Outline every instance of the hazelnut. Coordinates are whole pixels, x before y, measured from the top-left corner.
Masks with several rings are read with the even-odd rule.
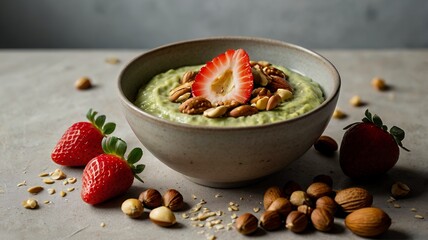
[[[144,206],[150,209],[156,208],[160,206],[162,206],[162,195],[155,189],[147,189],[147,190],[143,192],[140,194],[138,199],[142,202]]]
[[[308,224],[308,219],[305,214],[302,213],[298,211],[293,211],[287,216],[286,223],[286,228],[293,232],[298,233],[303,232],[306,228]]]
[[[293,206],[307,205],[311,205],[311,201],[309,197],[306,192],[299,190],[297,191],[295,191],[291,194],[290,199],[291,204],[295,205]]]
[[[396,182],[392,185],[391,189],[391,193],[393,197],[397,198],[401,198],[407,196],[410,192],[411,191],[409,187],[405,184],[401,182]]]
[[[333,113],[332,117],[336,119],[343,119],[347,117],[346,113],[345,113],[339,109],[335,109]]]
[[[332,188],[328,185],[326,183],[320,182],[314,182],[316,183],[312,183],[307,189],[306,192],[310,198],[317,199],[323,196],[325,196],[331,194],[332,190]]]
[[[143,204],[137,199],[133,198],[131,198],[126,200],[122,203],[121,208],[122,212],[132,218],[137,218],[141,216],[143,214],[144,210]]]
[[[332,187],[333,185],[333,178],[332,180],[331,176],[326,175],[322,174],[315,176],[312,181],[313,183],[317,182],[321,182],[325,183],[329,186]]]
[[[169,208],[173,211],[177,211],[181,209],[183,207],[184,203],[183,197],[181,194],[181,193],[174,189],[170,189],[164,194],[163,199],[164,206],[168,207]]]
[[[335,214],[337,209],[337,205],[336,203],[331,197],[327,196],[324,196],[317,199],[315,204],[316,206],[316,208],[320,208],[324,209],[328,211],[333,215]]]
[[[331,230],[333,228],[334,224],[334,217],[330,212],[325,209],[321,208],[317,208],[315,209],[314,209],[311,215],[311,221],[314,227],[318,230],[323,232],[327,232]]]
[[[268,231],[272,231],[280,228],[282,223],[281,217],[279,213],[276,211],[270,211],[268,210],[263,213],[260,218],[260,226],[266,230]]]
[[[328,156],[332,156],[334,153],[334,152],[338,150],[338,145],[336,141],[332,138],[328,136],[322,135],[314,144],[314,148],[319,152],[324,155]]]
[[[87,77],[82,77],[78,79],[77,79],[75,83],[75,87],[79,90],[83,90],[88,89],[92,87],[91,80]]]
[[[280,197],[281,198],[278,198],[274,201],[271,204],[268,208],[267,210],[270,211],[276,211],[282,216],[285,218],[292,210],[292,205],[288,199]]]
[[[255,216],[250,213],[244,213],[244,214],[240,216],[236,219],[235,226],[238,232],[242,233],[240,234],[248,235],[254,233],[258,228],[258,220]]]
[[[376,90],[381,91],[386,90],[388,88],[385,82],[385,80],[379,77],[374,77],[372,80],[371,84]]]
[[[301,205],[297,207],[297,211],[304,213],[307,217],[310,217],[312,213],[313,209],[311,206],[305,205]]]
[[[263,201],[265,211],[266,210],[267,210],[273,201],[280,197],[284,197],[284,195],[282,191],[279,187],[275,186],[271,186],[273,187],[270,187],[265,191]]]
[[[176,223],[176,219],[174,213],[168,208],[164,206],[162,206],[151,210],[151,211],[149,215],[150,220],[154,223],[162,227],[169,227],[175,224]]]
[[[303,190],[303,188],[296,182],[292,180],[291,180],[287,182],[286,183],[283,188],[283,192],[286,197],[289,198],[294,191]]]

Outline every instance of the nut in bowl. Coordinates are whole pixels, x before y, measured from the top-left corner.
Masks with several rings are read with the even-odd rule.
[[[141,142],[152,154],[169,167],[184,175],[194,182],[211,187],[238,187],[255,181],[282,169],[305,153],[320,136],[326,127],[336,106],[340,87],[340,77],[334,66],[326,59],[314,52],[292,44],[266,39],[235,37],[221,37],[187,41],[160,47],[145,53],[130,62],[120,74],[118,87],[125,116],[132,129]],[[225,76],[215,77],[211,83],[207,76],[196,76],[197,89],[186,90],[185,101],[193,93],[195,98],[203,97],[209,98],[211,105],[204,102],[205,108],[223,106],[220,102],[225,98],[218,98],[210,90],[226,89],[233,96],[239,95],[238,101],[247,101],[255,87],[265,84],[268,89],[263,91],[276,94],[278,86],[289,86],[294,90],[293,96],[275,100],[284,102],[275,104],[275,108],[260,110],[255,107],[250,116],[210,118],[220,111],[226,116],[228,109],[212,110],[206,114],[190,111],[192,115],[180,111],[180,104],[175,96],[171,102],[169,93],[181,84],[190,84],[176,76],[172,84],[166,84],[162,91],[156,87],[147,92],[150,107],[144,108],[139,101],[143,94],[140,89],[147,87],[155,80],[161,84],[165,81],[159,76],[173,69],[179,70],[184,68],[183,73],[190,69],[203,71],[201,67],[205,63],[224,59],[219,54],[234,56],[229,49],[244,49],[245,54],[239,50],[235,52],[258,62],[261,70],[266,62],[279,67],[285,74],[280,76],[288,81],[280,84],[276,75],[274,87],[270,89],[266,79],[262,78],[248,82],[249,75],[247,70],[242,76],[245,81],[238,82],[232,87],[224,82],[219,81]],[[293,110],[291,104],[305,93],[292,84],[296,75],[320,85],[322,101],[316,106],[297,113],[285,113],[285,108]],[[162,102],[173,107],[168,109],[156,103],[153,98],[160,98]],[[236,86],[246,94],[235,94],[234,90]],[[250,108],[251,104],[240,103],[238,107]],[[265,72],[278,74],[277,68]],[[211,89],[203,87],[207,83],[211,84]],[[156,113],[156,109],[164,109],[161,114]],[[187,79],[195,74],[184,74]],[[299,108],[307,105],[297,103]],[[317,94],[309,94],[309,99]],[[235,74],[226,71],[230,76]],[[242,63],[243,68],[249,66]],[[249,121],[246,119],[258,119]]]

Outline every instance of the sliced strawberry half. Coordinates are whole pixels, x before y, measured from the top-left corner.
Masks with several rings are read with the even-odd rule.
[[[251,95],[253,88],[253,77],[248,54],[242,49],[238,49],[236,50],[229,50],[224,53],[219,55],[205,65],[201,69],[195,78],[195,81],[192,86],[192,94],[195,96],[200,96],[205,98],[213,103],[225,103],[233,101],[244,103],[248,101]]]

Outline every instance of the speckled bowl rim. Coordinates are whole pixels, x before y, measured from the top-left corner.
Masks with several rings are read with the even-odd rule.
[[[264,128],[269,128],[274,126],[286,124],[294,122],[315,114],[320,111],[336,98],[340,91],[341,83],[341,77],[335,66],[327,59],[318,53],[303,47],[287,42],[264,38],[232,36],[224,36],[222,37],[214,37],[195,39],[176,42],[169,44],[163,45],[145,52],[142,54],[136,57],[126,64],[120,73],[118,80],[119,97],[129,108],[136,112],[144,118],[148,118],[154,121],[157,121],[164,124],[180,128],[210,130],[218,131],[221,130],[244,130]],[[143,57],[147,57],[147,55],[154,54],[167,48],[179,45],[193,44],[197,42],[216,41],[220,41],[222,40],[253,41],[256,43],[262,43],[264,44],[281,46],[293,48],[304,52],[317,58],[323,62],[333,70],[333,75],[337,75],[337,77],[331,80],[334,82],[332,94],[326,98],[322,104],[308,112],[299,116],[289,119],[265,124],[249,126],[213,126],[193,125],[185,123],[175,122],[152,115],[142,110],[128,99],[122,91],[121,84],[125,71],[136,61]]]

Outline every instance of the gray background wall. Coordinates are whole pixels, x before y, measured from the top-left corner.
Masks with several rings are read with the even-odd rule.
[[[415,48],[428,47],[428,1],[424,0],[259,0],[142,0],[30,0],[0,0],[0,48],[150,48],[177,41],[211,36],[230,35],[239,35],[271,38],[295,43],[310,48]]]

